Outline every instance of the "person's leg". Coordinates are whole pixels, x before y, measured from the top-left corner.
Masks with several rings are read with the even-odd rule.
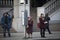
[[[42,38],[42,29],[40,29],[40,32]]]
[[[32,33],[31,31],[30,36],[32,39]]]
[[[31,28],[30,36],[32,39],[33,28],[34,27]]]
[[[30,32],[30,38],[32,38],[32,34]]]
[[[30,38],[30,33],[27,29],[27,38]]]
[[[47,25],[47,29],[49,33],[50,35],[51,33],[51,32],[48,26]]]
[[[45,37],[45,27],[43,30],[43,37]]]
[[[11,38],[10,29],[7,28],[9,38],[10,36]]]
[[[3,36],[6,37],[6,28],[4,26],[3,32]]]
[[[30,33],[28,33],[28,38],[30,38]]]

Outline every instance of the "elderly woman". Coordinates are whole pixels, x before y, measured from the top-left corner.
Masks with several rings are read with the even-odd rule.
[[[28,25],[27,30],[28,38],[32,37],[33,27],[33,22],[32,17],[28,17]]]

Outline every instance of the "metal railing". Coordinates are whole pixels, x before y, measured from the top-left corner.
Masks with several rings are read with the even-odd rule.
[[[0,0],[0,7],[12,6],[13,6],[13,0]]]
[[[55,0],[55,1],[45,8],[45,13],[48,13],[50,15],[51,14],[59,8],[60,4],[60,0]]]

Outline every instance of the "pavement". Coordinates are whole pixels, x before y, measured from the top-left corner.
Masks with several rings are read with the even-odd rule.
[[[33,32],[32,38],[26,39],[24,37],[24,33],[11,33],[11,37],[8,37],[8,34],[7,37],[4,38],[2,33],[0,33],[0,40],[60,40],[60,31],[56,32],[57,31],[53,32],[51,33],[53,34],[48,34],[50,33],[46,32],[46,38],[41,38],[40,33],[38,32]]]

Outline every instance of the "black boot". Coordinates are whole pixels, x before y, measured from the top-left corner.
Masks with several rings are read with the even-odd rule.
[[[2,35],[5,37],[6,37],[6,34]]]

